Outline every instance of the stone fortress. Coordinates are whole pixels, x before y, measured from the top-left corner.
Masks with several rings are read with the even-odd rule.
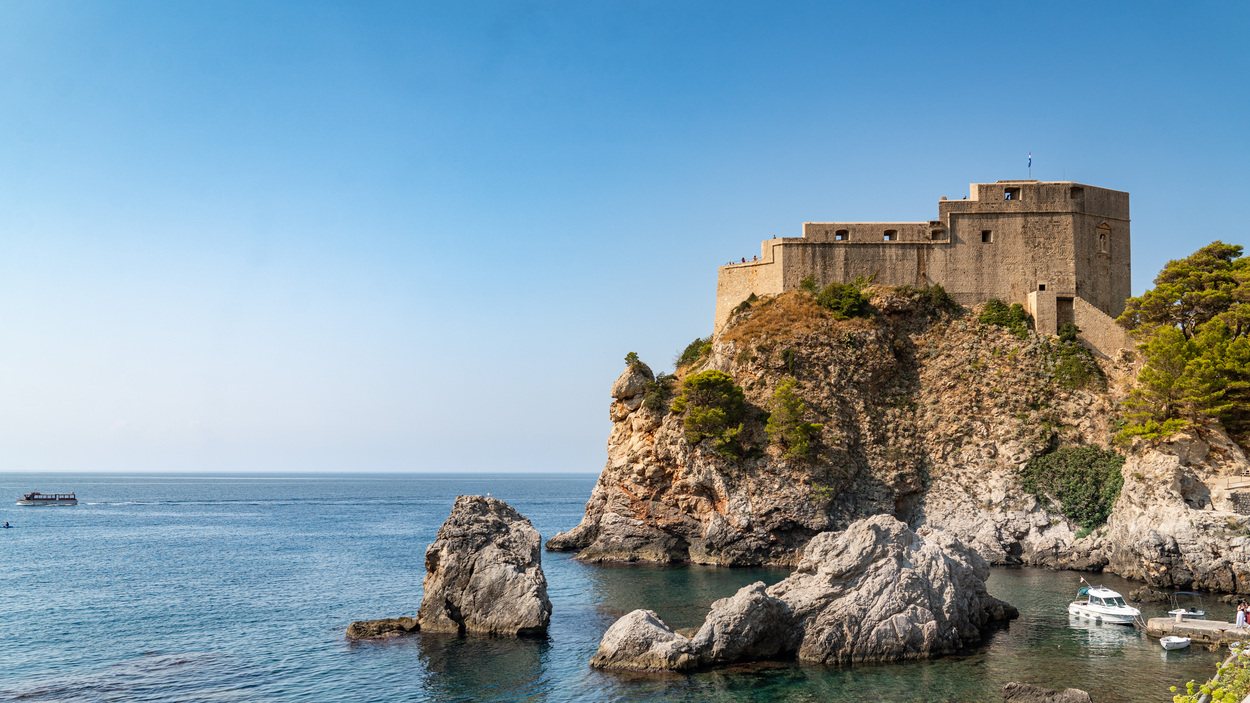
[[[1082,328],[1081,340],[1099,354],[1109,357],[1127,346],[1123,330],[1114,323],[1131,294],[1129,193],[1064,181],[1015,180],[971,184],[967,199],[938,201],[938,219],[926,222],[804,222],[802,237],[783,237],[763,241],[760,259],[719,267],[714,331],[719,334],[736,306],[752,294],[771,297],[796,288],[810,274],[821,287],[833,282],[849,283],[861,276],[881,285],[921,287],[940,283],[958,303],[968,306],[996,298],[1025,306],[1040,333],[1053,334],[1067,321]]]

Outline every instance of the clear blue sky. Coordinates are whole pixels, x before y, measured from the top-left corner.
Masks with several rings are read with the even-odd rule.
[[[691,339],[711,332],[717,264],[758,252],[760,239],[799,235],[803,220],[928,220],[940,196],[964,196],[969,182],[1023,177],[1030,150],[1036,179],[1071,180],[1128,191],[1132,195],[1134,292],[1143,291],[1163,263],[1217,239],[1245,245],[1250,158],[1250,4],[1054,2],[932,3],[416,2],[5,2],[0,13],[0,470],[599,471],[604,458],[609,386],[631,350],[660,370]]]

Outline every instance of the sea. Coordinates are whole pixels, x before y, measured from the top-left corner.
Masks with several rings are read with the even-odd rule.
[[[1100,703],[1171,701],[1170,686],[1211,676],[1223,654],[1197,649],[1168,652],[1131,628],[1089,626],[1070,621],[1065,608],[1080,585],[1078,573],[1028,568],[993,568],[989,591],[1016,606],[1022,615],[975,650],[926,662],[834,667],[785,662],[747,664],[686,675],[628,675],[594,671],[587,665],[603,632],[617,618],[636,607],[654,610],[674,628],[698,626],[711,603],[754,581],[777,582],[788,574],[780,569],[584,564],[561,552],[542,556],[554,611],[546,637],[507,639],[421,634],[380,642],[348,642],[344,630],[354,620],[414,615],[422,597],[423,554],[459,494],[492,494],[526,515],[545,538],[578,524],[595,475],[341,475],[0,473],[0,520],[13,526],[0,532],[0,701],[47,701],[504,702],[790,701],[999,702],[1008,681],[1085,689]],[[19,493],[76,491],[81,504],[73,507],[23,507],[13,504]],[[1106,574],[1089,578],[1124,594],[1138,585]],[[1166,608],[1146,606],[1146,616],[1161,615]],[[1212,614],[1231,620],[1223,604]]]

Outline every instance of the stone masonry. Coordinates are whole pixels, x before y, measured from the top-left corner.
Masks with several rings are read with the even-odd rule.
[[[764,240],[759,260],[719,268],[715,328],[718,334],[735,307],[752,294],[771,297],[798,287],[809,274],[822,287],[832,282],[850,282],[861,276],[878,284],[924,286],[940,283],[959,304],[972,305],[994,298],[1024,305],[1034,318],[1038,332],[1053,334],[1066,322],[1075,322],[1083,331],[1081,341],[1107,357],[1126,346],[1123,332],[1114,322],[1131,293],[1129,194],[1071,182],[1023,180],[971,184],[968,199],[938,201],[938,219],[927,222],[804,222],[802,236]]]

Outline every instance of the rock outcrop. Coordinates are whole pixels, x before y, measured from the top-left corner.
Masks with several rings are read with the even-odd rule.
[[[1069,688],[1062,691],[1057,691],[1032,685],[1010,682],[1003,687],[1004,703],[1093,703],[1088,693],[1082,690]]]
[[[595,668],[643,671],[681,671],[695,668],[699,661],[689,639],[675,632],[659,619],[653,611],[640,609],[631,612],[617,620],[605,633],[597,651],[590,661]]]
[[[871,302],[879,312],[873,319],[835,320],[803,293],[789,293],[741,312],[712,344],[712,352],[683,374],[712,368],[730,374],[745,391],[750,410],[740,438],[755,450],[740,458],[726,458],[702,442],[693,446],[686,441],[681,416],[642,405],[646,375],[630,368],[613,384],[608,459],[578,526],[547,541],[551,550],[579,550],[579,559],[590,561],[683,561],[727,565],[793,565],[812,536],[875,514],[893,514],[916,528],[926,524],[953,532],[993,563],[1097,569],[1107,562],[1105,552],[1093,539],[1075,540],[1079,527],[1021,489],[1017,476],[1024,463],[1059,442],[1106,445],[1120,390],[1097,375],[1085,389],[1069,390],[1057,370],[1055,346],[1034,334],[1021,340],[1005,328],[977,322],[975,316],[933,313],[917,295],[876,290]],[[767,441],[763,418],[774,390],[787,378],[798,379],[809,421],[823,424],[812,457],[793,460]],[[1127,369],[1108,364],[1112,377]]]
[[[680,415],[642,404],[651,370],[629,369],[613,384],[607,461],[578,526],[548,541],[549,550],[577,550],[579,560],[795,565],[812,537],[870,515],[891,514],[915,529],[930,527],[953,533],[992,564],[1029,565],[1097,571],[1105,568],[1161,589],[1194,588],[1250,593],[1250,468],[1243,451],[1214,425],[1154,446],[1134,446],[1124,466],[1125,485],[1107,526],[1091,533],[1021,488],[1020,473],[1030,460],[1058,446],[1091,445],[1109,448],[1120,402],[1131,389],[1135,369],[1132,354],[1101,362],[1101,370],[1085,366],[1083,381],[1055,341],[1030,333],[1021,339],[1004,327],[978,322],[976,314],[934,312],[917,293],[872,288],[873,319],[835,320],[799,291],[739,311],[711,345],[711,352],[682,374],[712,369],[730,374],[746,393],[749,413],[739,437],[751,449],[738,459],[720,455],[707,442],[687,443]],[[796,379],[808,412],[804,420],[823,425],[810,457],[794,460],[769,443],[763,420],[772,394],[785,379]]]
[[[1153,448],[1142,448],[1130,455],[1123,468],[1124,484],[1103,536],[1108,554],[1108,569],[1122,576],[1145,581],[1152,589],[1167,591],[1178,589],[1204,589],[1235,593],[1250,593],[1250,518],[1235,511],[1239,485],[1250,487],[1250,465],[1241,449],[1214,426],[1204,432],[1210,443],[1192,436],[1179,436],[1172,442]]]
[[[350,624],[346,632],[346,638],[353,640],[388,639],[394,637],[415,633],[420,630],[416,619],[409,617],[401,617],[399,618],[390,618],[367,621],[357,621]]]
[[[634,669],[678,669],[795,655],[802,661],[826,664],[920,659],[958,651],[981,642],[991,628],[1017,616],[1015,608],[989,595],[985,586],[989,567],[983,558],[952,535],[935,530],[920,536],[891,516],[881,515],[855,522],[843,533],[822,533],[810,542],[794,575],[766,589],[761,582],[742,588],[735,596],[717,601],[694,638],[687,640],[671,630],[650,611],[636,611],[615,623],[605,636],[591,664],[599,668]]]
[[[424,595],[417,616],[421,629],[430,632],[464,632],[495,635],[522,635],[546,632],[552,609],[541,564],[541,538],[528,520],[502,501],[484,496],[460,496],[425,555],[426,576],[423,582]]]

